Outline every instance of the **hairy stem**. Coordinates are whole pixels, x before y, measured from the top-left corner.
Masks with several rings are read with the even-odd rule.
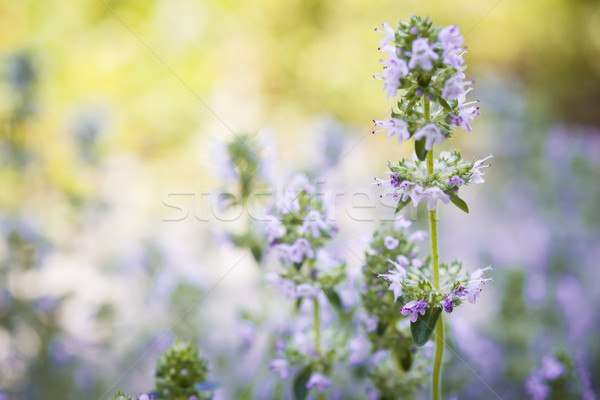
[[[444,334],[442,318],[441,315],[437,322],[435,329],[436,334],[435,345],[436,343],[433,369],[432,374],[432,400],[441,400],[441,382],[442,362],[444,347]],[[439,289],[439,266],[437,225],[436,210],[431,210],[429,214],[430,237],[433,274],[433,283],[436,289]],[[434,170],[433,148],[427,154],[427,165],[428,175],[431,176]],[[423,101],[425,117],[428,123],[430,120],[430,109],[428,100],[424,97]]]

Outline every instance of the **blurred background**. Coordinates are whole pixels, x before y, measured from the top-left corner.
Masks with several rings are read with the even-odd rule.
[[[239,321],[245,309],[261,310],[261,272],[250,255],[227,240],[226,232],[239,229],[240,217],[220,211],[211,195],[206,206],[202,195],[226,186],[217,148],[240,133],[258,133],[272,162],[275,180],[285,180],[294,170],[306,170],[342,195],[334,210],[340,226],[340,247],[350,267],[360,268],[365,241],[383,217],[394,211],[379,202],[372,177],[385,175],[387,162],[410,154],[413,150],[386,144],[384,134],[371,136],[372,119],[383,119],[390,107],[372,74],[381,70],[374,27],[416,15],[429,15],[437,25],[458,25],[468,47],[466,75],[476,81],[472,97],[481,100],[481,113],[470,135],[460,131],[448,146],[460,148],[466,158],[494,155],[492,168],[486,169],[486,184],[464,190],[472,213],[444,209],[440,214],[442,259],[462,259],[469,270],[492,264],[495,278],[477,307],[459,310],[450,318],[461,360],[444,377],[460,398],[491,398],[487,385],[504,398],[527,398],[522,385],[544,356],[565,352],[578,369],[589,400],[600,383],[600,344],[598,340],[600,293],[600,101],[600,3],[590,0],[411,1],[235,0],[95,0],[65,1],[0,0],[0,399],[109,398],[116,389],[137,393],[151,389],[154,361],[176,335],[195,342],[205,351],[213,379],[223,385],[221,398],[260,398],[256,395],[233,395],[267,370],[261,357],[265,345],[259,325]],[[254,377],[247,365],[261,366]]]

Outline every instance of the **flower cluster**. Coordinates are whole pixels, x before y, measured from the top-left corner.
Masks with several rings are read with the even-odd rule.
[[[426,200],[428,209],[435,210],[439,199],[445,204],[451,201],[460,208],[467,212],[466,204],[458,196],[459,187],[468,184],[479,184],[484,182],[482,169],[489,166],[486,162],[491,156],[476,161],[474,160],[469,162],[462,160],[460,151],[454,150],[450,152],[441,152],[438,158],[434,161],[432,174],[428,174],[427,163],[416,158],[411,161],[404,159],[396,165],[389,163],[390,179],[384,180],[375,178],[376,184],[384,188],[385,192],[382,196],[390,196],[398,201],[398,211],[411,202],[416,207],[422,200]]]
[[[440,271],[441,280],[439,289],[434,288],[432,273],[429,263],[425,263],[422,268],[415,268],[412,264],[402,267],[397,263],[393,263],[396,268],[402,268],[401,273],[383,275],[390,283],[390,290],[400,297],[403,304],[401,311],[402,315],[410,315],[411,322],[415,322],[419,315],[424,315],[426,310],[430,308],[442,309],[450,314],[455,306],[459,305],[466,299],[471,303],[475,304],[482,291],[482,287],[493,278],[482,278],[485,271],[491,270],[491,267],[479,269],[470,274],[462,274],[462,265],[456,261],[449,265],[441,264]]]
[[[298,270],[306,260],[314,260],[317,249],[323,247],[327,239],[331,238],[337,230],[336,226],[328,220],[327,214],[322,201],[315,186],[310,184],[306,176],[299,174],[294,176],[289,184],[278,197],[278,203],[271,208],[268,222],[265,227],[265,233],[270,246],[285,266],[295,265]]]
[[[581,399],[595,398],[585,392],[585,387],[584,378],[575,366],[571,357],[565,351],[559,351],[554,358],[547,356],[542,359],[541,366],[533,370],[531,374],[525,382],[524,387],[526,392],[531,400],[545,400],[551,398],[583,398]]]
[[[402,297],[402,283],[406,276],[406,268],[421,269],[424,263],[417,254],[416,242],[425,239],[426,233],[422,231],[416,231],[411,234],[408,230],[412,223],[402,217],[395,221],[382,224],[374,233],[368,249],[365,254],[365,264],[363,268],[364,285],[361,295],[362,304],[366,314],[363,318],[368,340],[371,346],[371,351],[382,357],[370,373],[374,387],[373,392],[379,394],[380,398],[396,398],[400,394],[407,398],[412,398],[415,392],[426,379],[425,370],[426,360],[413,344],[406,314],[402,312],[402,306],[397,300]],[[399,370],[403,372],[403,379],[394,378]]]
[[[467,102],[466,97],[471,88],[472,81],[467,81],[463,72],[465,69],[463,56],[467,48],[462,46],[464,38],[459,34],[459,28],[453,25],[442,28],[433,26],[429,18],[422,19],[414,15],[408,22],[400,22],[396,31],[385,22],[380,29],[375,29],[386,36],[379,42],[379,49],[389,56],[382,61],[384,71],[374,76],[384,82],[382,90],[386,91],[387,99],[395,97],[400,89],[406,92],[398,104],[398,111],[393,111],[390,119],[382,121],[374,120],[375,126],[381,128],[372,132],[388,131],[388,143],[392,137],[396,135],[399,145],[413,136],[417,142],[419,159],[424,159],[426,152],[432,150],[434,143],[441,145],[442,141],[452,135],[455,126],[459,126],[468,132],[472,131],[470,124],[479,113],[475,102]],[[427,99],[426,103],[418,104],[421,98]]]
[[[175,400],[209,400],[213,398],[213,389],[217,387],[215,383],[207,381],[208,369],[206,360],[202,358],[200,350],[195,346],[176,339],[166,351],[157,360],[155,372],[155,390],[148,393],[141,393],[137,396],[128,396],[119,391],[114,396],[115,400],[149,400],[157,398],[167,398]]]
[[[200,350],[194,345],[177,340],[175,340],[173,344],[165,351],[157,361],[155,373],[156,391],[164,397],[176,400],[187,400],[194,399],[199,400],[212,398],[212,392],[206,390],[212,385],[207,382],[207,362],[201,356]]]
[[[296,300],[299,313],[313,311],[313,323],[296,323],[289,331],[285,332],[277,347],[277,355],[269,364],[271,370],[284,381],[292,375],[292,367],[296,369],[295,385],[306,391],[313,389],[323,393],[333,383],[329,375],[334,362],[340,362],[346,356],[345,352],[336,350],[345,348],[345,338],[339,335],[334,339],[321,343],[321,325],[326,328],[322,315],[333,308],[340,313],[344,312],[341,300],[336,288],[346,277],[345,263],[338,261],[323,248],[337,231],[337,227],[331,221],[315,186],[311,184],[306,176],[300,174],[293,177],[269,211],[270,220],[265,224],[265,235],[272,251],[278,258],[283,268],[265,275],[265,279],[274,285],[276,291],[290,299]],[[297,321],[302,321],[302,314]]]

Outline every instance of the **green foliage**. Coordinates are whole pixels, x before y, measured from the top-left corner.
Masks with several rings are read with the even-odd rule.
[[[442,307],[428,307],[424,315],[419,314],[417,319],[415,322],[411,322],[411,335],[415,344],[420,347],[426,344],[429,340],[435,329],[436,324],[442,312]]]

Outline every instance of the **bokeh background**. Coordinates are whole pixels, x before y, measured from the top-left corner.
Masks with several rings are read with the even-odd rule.
[[[486,171],[486,184],[464,191],[472,213],[449,210],[440,212],[442,259],[463,259],[469,270],[492,264],[495,277],[478,306],[452,316],[457,351],[462,357],[446,375],[446,383],[464,398],[491,398],[487,385],[504,398],[526,398],[522,383],[545,355],[566,352],[586,379],[588,400],[600,383],[600,343],[598,339],[600,295],[600,69],[600,3],[590,0],[468,1],[242,0],[90,0],[70,1],[0,0],[0,399],[109,398],[116,389],[137,393],[151,389],[154,361],[176,335],[199,344],[212,366],[211,377],[222,385],[220,398],[259,398],[260,381],[269,375],[261,355],[268,342],[260,325],[239,318],[247,310],[268,315],[262,285],[261,272],[247,252],[228,242],[225,232],[238,230],[241,218],[222,212],[209,194],[225,185],[217,158],[218,146],[241,133],[259,133],[268,151],[276,180],[284,181],[293,171],[302,170],[322,178],[326,185],[342,193],[334,211],[340,226],[339,248],[351,268],[360,268],[365,242],[381,218],[393,211],[381,204],[372,177],[384,175],[387,163],[413,151],[385,143],[384,134],[371,136],[372,119],[383,119],[390,107],[372,74],[380,70],[376,25],[428,14],[438,25],[458,24],[468,46],[467,75],[476,81],[473,97],[481,100],[481,114],[471,134],[460,132],[449,146],[461,148],[466,158],[494,155],[493,166]]]

